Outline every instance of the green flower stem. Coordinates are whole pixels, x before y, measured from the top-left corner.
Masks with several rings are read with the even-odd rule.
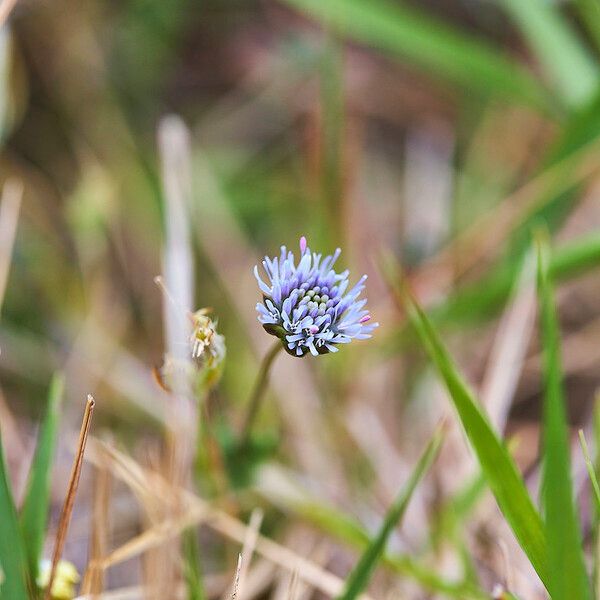
[[[283,347],[282,342],[278,339],[270,349],[263,359],[251,394],[242,428],[240,441],[242,446],[246,444],[249,439],[253,425],[259,411],[262,400],[267,387],[271,367],[276,357]]]

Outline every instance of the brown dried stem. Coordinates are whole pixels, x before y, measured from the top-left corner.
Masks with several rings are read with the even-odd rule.
[[[74,504],[75,497],[79,483],[85,448],[91,424],[95,402],[94,398],[90,395],[88,395],[80,432],[77,450],[71,473],[69,484],[59,523],[52,560],[50,575],[45,594],[45,600],[51,600],[51,592],[56,574],[57,567],[62,554],[67,533]]]

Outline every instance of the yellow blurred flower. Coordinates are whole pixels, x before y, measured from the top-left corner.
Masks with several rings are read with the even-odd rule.
[[[52,588],[52,600],[73,600],[76,594],[76,585],[80,580],[80,576],[75,566],[70,561],[60,560],[58,564]],[[41,561],[37,583],[40,588],[44,589],[48,586],[51,569],[51,562],[45,559]]]

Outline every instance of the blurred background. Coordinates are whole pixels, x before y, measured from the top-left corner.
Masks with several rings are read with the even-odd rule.
[[[256,320],[254,305],[260,296],[250,269],[284,244],[295,249],[302,234],[316,251],[344,250],[340,261],[355,281],[366,272],[369,307],[380,326],[371,340],[352,344],[338,354],[300,360],[279,355],[258,424],[268,448],[242,484],[227,477],[203,495],[244,519],[257,504],[265,510],[264,532],[343,578],[356,560],[356,552],[329,530],[324,505],[349,515],[373,532],[438,421],[448,415],[450,431],[440,459],[416,497],[390,549],[400,558],[379,573],[372,586],[373,597],[472,597],[508,580],[526,598],[542,597],[540,585],[485,490],[450,405],[379,268],[382,252],[394,256],[499,430],[515,441],[514,452],[532,490],[537,490],[541,380],[535,293],[526,272],[533,228],[545,226],[553,238],[570,425],[590,430],[600,375],[600,199],[600,10],[594,0],[563,2],[454,0],[413,2],[348,0],[181,0],[63,1],[19,0],[0,30],[0,178],[5,184],[0,212],[2,317],[0,324],[1,428],[16,490],[22,489],[52,372],[64,368],[67,392],[53,486],[55,514],[60,509],[85,396],[90,391],[98,401],[93,431],[149,466],[157,463],[173,404],[151,375],[164,359],[163,298],[153,279],[169,264],[169,248],[191,262],[191,309],[209,306],[228,347],[222,381],[203,402],[207,421],[238,426],[262,356],[272,342]],[[85,569],[94,491],[92,466],[86,468],[64,557]],[[125,485],[113,484],[108,547],[115,548],[143,530],[145,521]],[[223,537],[201,531],[201,560],[218,596],[231,579],[237,552]],[[289,576],[257,562],[251,569],[256,581],[243,596],[284,595]],[[107,570],[106,589],[139,585],[149,573],[139,556]],[[585,472],[580,452],[574,451],[574,477],[585,508]],[[183,195],[183,216],[168,202],[173,189]]]

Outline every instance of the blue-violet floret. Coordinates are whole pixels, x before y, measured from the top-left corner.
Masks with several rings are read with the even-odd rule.
[[[323,258],[321,254],[311,252],[304,237],[300,240],[300,257],[297,266],[293,252],[282,246],[280,256],[273,258],[265,257],[263,264],[268,283],[262,279],[256,265],[254,273],[263,296],[263,302],[257,303],[258,318],[267,332],[280,338],[288,352],[294,356],[301,357],[310,352],[313,356],[338,351],[338,345],[348,343],[355,339],[365,339],[371,337],[371,333],[379,324],[370,322],[370,312],[365,309],[366,299],[358,299],[364,287],[366,274],[349,290],[348,270],[338,273],[332,268],[341,252],[339,248],[334,253]]]

